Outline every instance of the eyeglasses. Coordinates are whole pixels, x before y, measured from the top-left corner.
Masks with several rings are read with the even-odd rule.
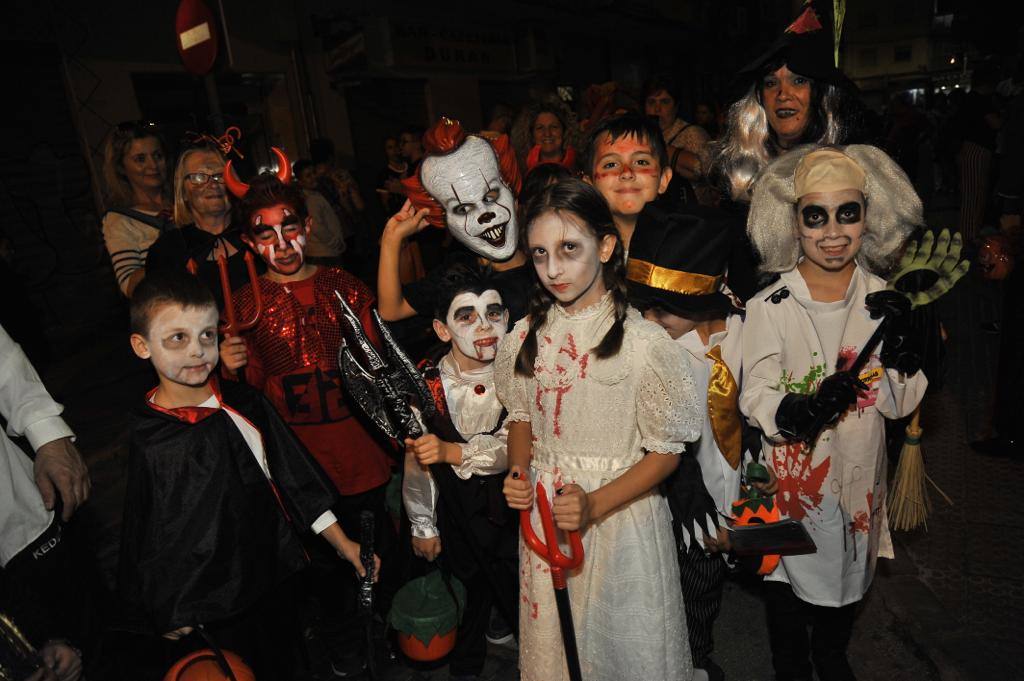
[[[212,180],[214,182],[220,184],[224,184],[224,173],[219,173],[211,174],[203,172],[195,172],[184,175],[185,179],[192,185],[197,187],[205,185]]]

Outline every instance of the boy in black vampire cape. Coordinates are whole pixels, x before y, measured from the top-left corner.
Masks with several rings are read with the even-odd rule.
[[[488,640],[499,632],[489,621],[493,607],[513,632],[518,632],[518,515],[507,506],[502,490],[507,466],[507,413],[497,397],[494,385],[494,361],[499,343],[506,333],[509,313],[490,273],[474,267],[452,267],[441,280],[435,304],[433,329],[448,351],[438,360],[425,359],[419,367],[435,401],[435,414],[426,424],[430,432],[417,439],[407,439],[403,499],[411,525],[413,553],[433,562],[443,550],[442,562],[467,588],[467,601],[449,667],[452,679],[477,679],[483,671]]]
[[[297,636],[285,581],[308,563],[298,535],[312,528],[362,574],[358,545],[346,536],[329,509],[335,501],[333,485],[261,393],[243,384],[219,383],[210,376],[218,361],[217,310],[210,292],[194,277],[184,272],[155,274],[137,286],[131,302],[132,346],[138,356],[152,361],[161,381],[137,410],[137,422],[131,436],[119,571],[119,590],[129,604],[141,612],[163,638],[179,642],[175,654],[206,645],[194,630],[201,625],[221,646],[238,652],[253,668],[257,678],[289,679],[288,647]]]

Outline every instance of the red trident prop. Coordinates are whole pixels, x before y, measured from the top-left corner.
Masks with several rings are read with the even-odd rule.
[[[234,336],[251,329],[257,324],[262,312],[262,299],[253,255],[250,251],[246,251],[244,257],[249,280],[254,296],[254,310],[250,320],[242,322],[238,321],[232,294],[228,273],[227,259],[223,253],[217,255],[217,260],[224,303],[224,319],[221,323],[219,329],[226,336]]]
[[[546,544],[540,540],[532,528],[530,510],[520,511],[520,523],[523,537],[529,548],[549,564],[569,674],[571,681],[582,681],[574,627],[567,589],[565,570],[575,569],[581,565],[584,557],[584,552],[580,535],[578,531],[567,532],[570,548],[570,557],[563,554],[558,544],[555,527],[550,506],[544,486],[539,481],[536,486],[536,501]]]
[[[262,313],[262,297],[252,252],[246,250],[244,257],[249,281],[253,291],[254,301],[254,310],[250,319],[243,322],[238,321],[229,278],[227,258],[223,253],[219,253],[216,257],[224,305],[223,319],[219,325],[219,331],[226,336],[234,336],[251,329],[257,324]],[[198,273],[198,266],[194,259],[189,259],[187,266],[188,271],[194,275]],[[244,381],[244,370],[240,368],[237,372],[240,379]]]

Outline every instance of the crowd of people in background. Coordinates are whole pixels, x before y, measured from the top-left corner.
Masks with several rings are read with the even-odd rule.
[[[791,118],[801,120],[801,109],[823,101],[831,120],[813,122],[798,140],[786,140],[785,123],[768,119],[740,135],[759,96],[751,90],[734,103],[706,102],[680,90],[670,74],[650,77],[632,97],[620,96],[624,88],[616,83],[604,84],[606,101],[590,108],[620,113],[631,110],[656,119],[669,153],[673,176],[671,194],[683,203],[713,206],[731,198],[742,200],[743,177],[751,178],[773,151],[812,141],[833,144],[852,140],[874,144],[892,156],[924,196],[962,196],[960,225],[968,242],[976,240],[983,226],[994,227],[999,207],[994,201],[1000,146],[1013,136],[1000,134],[1009,104],[1020,92],[1020,76],[984,62],[974,69],[970,86],[923,95],[907,92],[894,94],[881,111],[871,110],[857,100],[851,85],[838,69],[815,74],[824,91],[811,93],[816,102],[797,102]],[[210,186],[184,163],[198,148],[210,155],[222,155],[216,145],[206,141],[182,152],[172,165],[168,143],[156,122],[124,122],[112,132],[105,147],[103,168],[109,208],[103,222],[104,237],[119,288],[128,297],[144,273],[148,251],[165,228],[193,225],[212,235],[224,230],[216,218],[197,220],[188,202],[225,197],[222,216],[230,203],[216,178]],[[406,199],[400,181],[414,174],[421,159],[423,127],[409,125],[383,139],[383,166],[372,186],[360,187],[351,170],[339,167],[331,140],[312,140],[309,159],[295,159],[292,177],[302,186],[315,218],[308,255],[341,264],[349,241],[363,241],[350,255],[373,255],[381,233],[368,222],[372,214],[394,215]],[[524,177],[539,165],[555,163],[577,176],[582,173],[577,149],[599,119],[581,119],[572,102],[551,93],[518,109],[502,104],[494,107],[484,135],[509,134]],[[444,258],[440,244],[413,244],[403,281],[418,279]],[[380,212],[367,210],[365,196],[376,194]],[[779,131],[778,139],[768,139],[768,129]],[[223,166],[223,157],[210,167]]]
[[[323,678],[359,678],[366,671],[366,643],[355,603],[368,565],[358,542],[363,513],[376,517],[377,608],[382,617],[404,583],[439,562],[466,584],[468,604],[450,662],[453,681],[479,679],[488,641],[518,640],[523,681],[571,678],[547,566],[517,541],[517,511],[529,511],[540,528],[536,482],[548,488],[558,529],[578,533],[587,559],[567,580],[584,679],[721,680],[712,633],[726,571],[748,568],[729,557],[729,536],[721,522],[752,489],[775,498],[784,518],[803,520],[817,552],[781,558],[763,589],[776,680],[853,680],[845,651],[878,557],[892,557],[885,515],[885,420],[911,415],[934,373],[912,327],[909,298],[885,286],[907,242],[925,227],[921,199],[960,198],[959,234],[935,239],[951,253],[937,297],[967,271],[956,255],[1020,249],[1023,72],[978,63],[968,88],[893,96],[883,112],[871,111],[832,57],[832,37],[803,16],[717,100],[683,90],[671,74],[654,74],[633,91],[618,82],[590,86],[578,102],[561,90],[524,103],[493,105],[479,131],[447,118],[404,126],[383,138],[374,186],[360,185],[329,139],[309,140],[307,158],[272,150],[277,169],[242,181],[236,170],[240,156],[210,133],[184,142],[176,156],[157,122],[127,122],[110,131],[102,166],[109,209],[101,225],[115,283],[130,303],[132,350],[152,365],[160,384],[141,400],[130,453],[118,583],[118,606],[94,610],[50,586],[61,581],[62,524],[89,495],[88,473],[55,404],[17,345],[0,330],[0,402],[11,435],[25,435],[36,454],[34,465],[2,435],[0,446],[13,474],[2,499],[0,594],[40,650],[32,681],[76,681],[100,653],[137,678],[158,678],[176,660],[216,640],[241,655],[261,679],[289,679],[299,666],[322,664]],[[351,311],[376,347],[386,348],[373,309],[420,368],[436,402],[424,434],[389,439],[343,380],[341,319]],[[981,453],[1021,458],[1019,406],[1020,267],[1005,283],[1000,382],[1002,400],[991,438],[974,444]],[[854,358],[884,316],[884,342],[867,369]],[[146,645],[110,644],[110,621],[117,631],[149,634]],[[219,326],[217,319],[256,320],[253,328]],[[864,471],[848,482],[843,465]]]

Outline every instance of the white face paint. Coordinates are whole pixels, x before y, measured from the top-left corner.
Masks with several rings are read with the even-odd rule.
[[[454,152],[443,156],[428,156],[422,162],[420,174],[424,187],[445,210],[448,229],[456,239],[474,252],[494,261],[506,261],[515,254],[518,235],[515,214],[513,193],[501,177],[497,157],[491,145],[484,139],[470,135],[460,148]]]
[[[528,227],[528,251],[542,285],[549,291],[569,313],[598,302],[606,291],[602,274],[603,263],[611,257],[615,245],[614,238],[608,235],[602,243],[571,214],[549,211],[539,216]]]
[[[497,291],[488,290],[479,295],[471,292],[462,292],[454,298],[449,308],[445,322],[454,346],[466,357],[482,362],[490,362],[495,359],[497,347],[506,333],[507,323],[507,312]]]
[[[303,250],[307,239],[307,231],[297,215],[287,205],[278,204],[257,211],[253,214],[251,228],[252,244],[260,255],[271,269],[281,274],[293,274],[302,267],[304,260]]]
[[[177,304],[167,304],[158,309],[150,322],[149,331],[145,338],[145,352],[136,352],[144,358],[150,359],[160,376],[177,384],[194,387],[203,385],[218,361],[219,356],[217,327],[219,314],[214,306],[197,308],[193,307],[183,308]]]

